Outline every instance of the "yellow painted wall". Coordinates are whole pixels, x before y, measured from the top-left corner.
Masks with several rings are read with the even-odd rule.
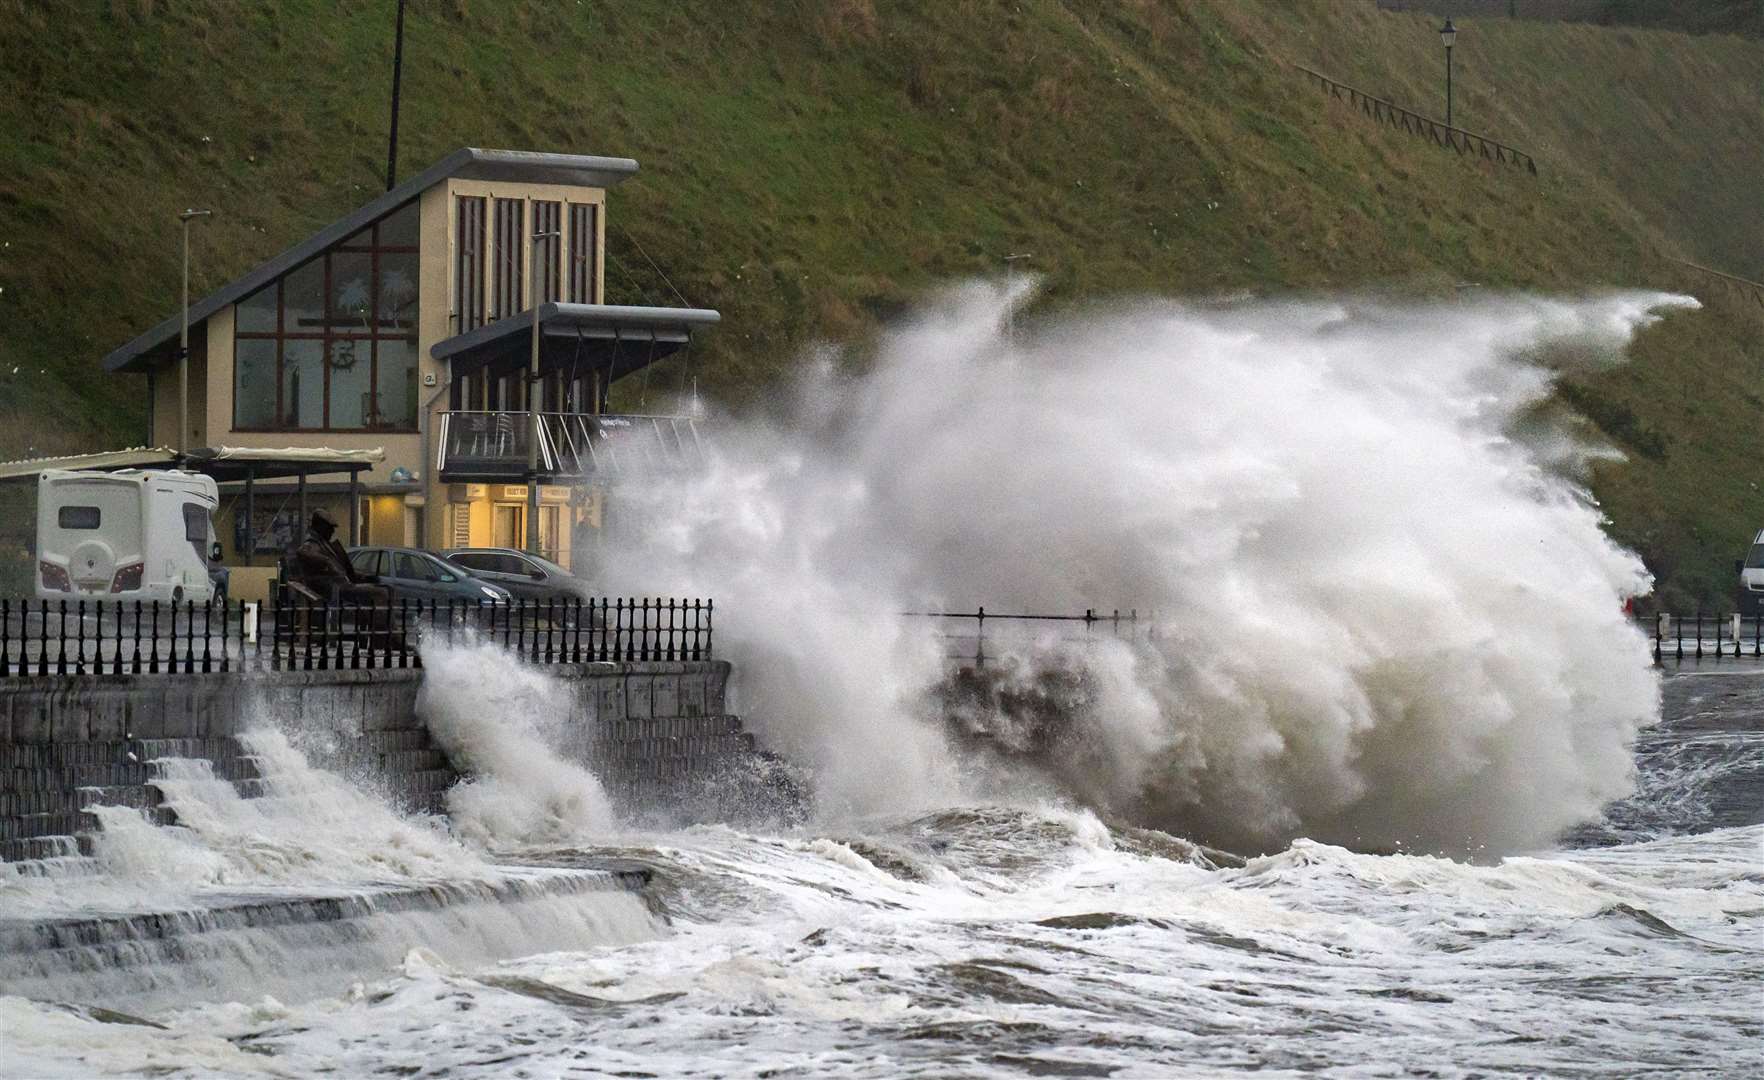
[[[456,241],[453,197],[457,194],[596,204],[597,242],[605,251],[606,193],[602,188],[541,184],[494,183],[454,179],[430,188],[418,197],[420,244],[418,334],[419,432],[242,432],[233,430],[235,310],[231,305],[215,313],[199,329],[206,334],[190,366],[191,446],[222,445],[269,448],[322,446],[343,449],[383,448],[386,461],[360,478],[365,488],[386,483],[394,469],[402,467],[423,480],[413,518],[420,523],[420,538],[399,496],[372,496],[393,501],[373,504],[368,534],[374,543],[399,544],[418,542],[429,548],[450,547],[449,488],[432,475],[438,415],[449,407],[447,366],[430,358],[433,345],[451,335],[456,304],[452,271]],[[154,442],[177,446],[178,378],[175,364],[157,372],[154,399]],[[489,544],[492,525],[490,500],[473,501],[471,511],[472,544]],[[265,481],[256,486],[259,505],[292,493],[294,481]],[[597,260],[596,295],[604,295],[604,257]],[[345,522],[348,505],[340,495],[329,509]],[[235,561],[230,520],[222,538],[231,562]],[[568,544],[570,513],[560,513],[561,543]],[[530,265],[530,236],[523,241],[523,265]],[[566,266],[570,255],[567,234],[561,245]],[[326,498],[313,494],[308,505],[316,507]],[[486,264],[484,281],[492,280]],[[524,282],[530,297],[532,281]]]

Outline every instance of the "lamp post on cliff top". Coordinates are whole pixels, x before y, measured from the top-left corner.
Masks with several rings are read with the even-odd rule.
[[[530,366],[527,393],[531,424],[529,443],[527,475],[527,516],[525,549],[531,554],[540,555],[538,456],[542,430],[542,419],[540,411],[540,308],[545,301],[538,273],[541,241],[561,237],[560,230],[533,233],[530,246],[529,296],[532,308]]]
[[[189,428],[188,423],[189,251],[190,224],[194,219],[212,216],[212,211],[205,209],[186,209],[178,214],[182,227],[182,299],[180,332],[178,356],[179,364],[179,428],[175,448],[181,451],[188,449]]]
[[[1452,126],[1452,52],[1457,31],[1448,16],[1439,32],[1446,52],[1446,105],[1445,122],[1448,127]]]

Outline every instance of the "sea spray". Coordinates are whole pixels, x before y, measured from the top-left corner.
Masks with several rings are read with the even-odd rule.
[[[432,737],[468,776],[447,793],[447,807],[458,834],[484,849],[562,845],[606,834],[617,826],[611,804],[599,780],[583,766],[562,756],[562,741],[572,715],[571,687],[525,664],[491,642],[452,644],[427,641],[423,646],[425,673],[417,704]]]
[[[625,588],[716,595],[719,649],[741,672],[744,709],[768,743],[811,764],[825,808],[858,813],[936,805],[999,776],[956,754],[926,695],[945,678],[941,645],[903,610],[1063,611],[1121,607],[1158,613],[1155,640],[1090,649],[1064,746],[1085,748],[1036,763],[1093,804],[1149,825],[1244,849],[1274,848],[1301,834],[1351,846],[1486,854],[1539,844],[1630,788],[1629,742],[1659,708],[1644,641],[1620,614],[1624,599],[1648,588],[1644,567],[1602,533],[1600,514],[1571,475],[1582,443],[1537,417],[1556,376],[1537,361],[1610,363],[1634,331],[1689,298],[1627,292],[1571,301],[1499,296],[1458,303],[1250,303],[1212,307],[1150,301],[1003,334],[1004,315],[1022,296],[983,283],[959,289],[883,339],[870,370],[847,378],[828,360],[811,364],[788,422],[725,425],[706,474],[621,490],[620,498],[657,525],[608,557],[607,576]]]

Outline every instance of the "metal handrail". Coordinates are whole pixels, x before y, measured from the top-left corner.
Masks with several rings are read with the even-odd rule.
[[[1369,94],[1302,65],[1294,64],[1297,69],[1317,80],[1321,88],[1333,98],[1341,99],[1345,91],[1348,102],[1376,120],[1399,127],[1412,134],[1432,138],[1438,145],[1451,147],[1461,155],[1475,150],[1484,158],[1518,166],[1522,165],[1534,176],[1539,173],[1532,155],[1509,145],[1426,116]]]

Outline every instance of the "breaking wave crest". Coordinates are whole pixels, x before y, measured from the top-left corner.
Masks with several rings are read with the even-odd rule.
[[[881,340],[872,366],[853,376],[831,355],[812,365],[784,424],[747,423],[722,432],[709,474],[647,487],[656,525],[608,560],[608,579],[718,596],[718,644],[741,672],[743,705],[769,744],[812,765],[824,813],[913,812],[959,801],[1061,789],[1110,814],[1224,846],[1268,850],[1300,835],[1357,848],[1487,854],[1539,844],[1630,789],[1632,737],[1659,712],[1644,640],[1621,616],[1624,599],[1648,587],[1641,562],[1604,536],[1600,512],[1573,477],[1592,449],[1544,406],[1561,365],[1611,362],[1635,331],[1689,298],[1631,292],[1570,301],[1515,296],[1455,304],[1257,303],[1210,307],[1150,301],[1007,333],[1002,327],[1021,294],[979,283],[959,290]],[[981,693],[948,719],[944,642],[904,610],[1001,611],[1155,611],[1155,635],[1079,646],[1026,638],[998,659]],[[1006,699],[1035,705],[1026,717],[999,706]]]
[[[481,848],[504,849],[521,846],[556,846],[604,835],[616,827],[612,805],[600,781],[585,767],[569,759],[560,744],[562,731],[572,723],[572,689],[489,642],[454,644],[424,643],[425,671],[417,705],[431,735],[467,776],[447,792],[447,807],[455,832]]]

